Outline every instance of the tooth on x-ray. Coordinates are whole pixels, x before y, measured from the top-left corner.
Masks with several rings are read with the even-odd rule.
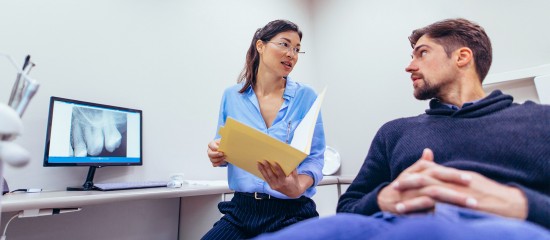
[[[102,152],[104,148],[109,152],[113,152],[121,145],[122,137],[121,132],[118,127],[122,125],[125,127],[126,121],[125,115],[121,113],[111,112],[96,109],[79,107],[77,108],[73,108],[72,117],[71,137],[73,150],[72,148],[69,152],[74,151],[74,156],[80,157],[91,156],[98,156]]]
[[[110,152],[112,152],[117,148],[119,147],[121,143],[122,137],[119,131],[117,130],[116,125],[114,113],[104,112],[104,121],[105,125],[104,126],[103,131],[105,138],[105,149]]]

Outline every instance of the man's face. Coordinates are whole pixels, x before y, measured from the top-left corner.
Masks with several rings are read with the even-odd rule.
[[[413,81],[414,93],[415,98],[421,100],[425,100],[438,97],[443,95],[455,78],[455,71],[453,71],[453,57],[449,58],[446,53],[443,47],[427,36],[422,36],[417,42],[412,52],[412,59],[405,71],[411,73],[411,80]]]

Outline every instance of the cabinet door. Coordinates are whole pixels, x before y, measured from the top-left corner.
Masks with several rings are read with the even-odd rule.
[[[234,193],[226,193],[224,194],[223,195],[223,201],[231,201],[232,197],[233,199]]]
[[[350,185],[351,184],[339,184],[339,190],[340,190],[339,192],[340,196],[345,193]]]
[[[339,196],[338,195],[338,184],[331,184],[329,185],[316,186],[317,192],[312,198],[316,203],[318,214],[319,212],[320,217],[324,217],[336,214],[336,208]]]
[[[206,195],[187,197],[182,197],[180,203],[180,213],[179,239],[199,239],[208,231],[214,226],[212,225],[222,217],[217,207],[218,203],[223,199],[223,194],[213,194],[211,195]]]

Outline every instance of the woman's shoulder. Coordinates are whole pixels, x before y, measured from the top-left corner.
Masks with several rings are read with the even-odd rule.
[[[239,92],[242,88],[244,86],[244,82],[240,82],[242,83],[237,83],[226,88],[224,92],[224,95],[234,95],[239,94]]]
[[[293,81],[292,79],[288,78],[287,79],[287,90],[295,92],[295,95],[316,97],[317,95],[316,90],[315,92],[314,88],[307,84],[300,82]]]

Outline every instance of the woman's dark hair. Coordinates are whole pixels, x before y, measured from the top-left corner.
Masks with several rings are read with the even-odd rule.
[[[253,87],[256,83],[256,77],[259,65],[259,54],[256,48],[256,43],[259,39],[265,42],[270,41],[273,37],[282,32],[291,31],[298,33],[301,41],[302,37],[302,33],[296,24],[290,21],[286,20],[275,20],[270,22],[262,28],[257,29],[253,37],[249,48],[247,53],[246,58],[245,66],[239,76],[238,82],[246,81],[243,87],[238,93],[243,93],[249,86]]]
[[[465,19],[460,18],[456,19],[448,19],[434,23],[421,29],[414,30],[409,37],[409,40],[413,48],[421,37],[425,35],[444,47],[447,55],[450,57],[452,52],[462,47],[467,47],[472,50],[477,73],[482,83],[486,76],[492,63],[492,49],[490,40],[483,28],[477,24]]]

